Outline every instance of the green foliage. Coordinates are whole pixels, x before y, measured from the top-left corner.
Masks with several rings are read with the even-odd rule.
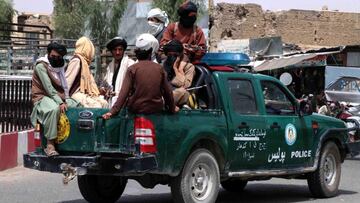
[[[74,39],[78,38],[82,36],[85,30],[84,24],[90,5],[96,1],[94,0],[54,0],[54,16],[53,18],[55,26],[55,35],[59,37],[70,39]]]
[[[12,1],[10,0],[0,0],[0,23],[12,23],[12,19],[14,14],[14,10],[12,5]],[[0,24],[0,39],[5,40],[3,39],[7,40],[10,39],[10,36],[11,32],[9,31],[5,31],[11,29],[11,26],[7,24]]]
[[[102,45],[106,43],[110,39],[117,35],[121,18],[126,8],[127,1],[122,0],[114,1],[106,1],[96,1],[92,7],[90,11],[91,15],[88,16],[86,23],[86,30],[90,31],[90,36],[98,43]]]
[[[178,21],[178,17],[177,10],[182,3],[186,1],[187,0],[154,0],[153,3],[153,8],[157,7],[167,12],[170,22],[174,22]],[[198,19],[200,19],[207,11],[207,0],[190,0],[193,2],[198,6]]]
[[[56,36],[64,38],[77,39],[84,35],[86,35],[96,41],[94,43],[103,44],[110,38],[116,36],[119,26],[121,18],[127,5],[127,1],[121,0],[104,0],[100,1],[96,0],[54,0],[54,12],[55,34]]]

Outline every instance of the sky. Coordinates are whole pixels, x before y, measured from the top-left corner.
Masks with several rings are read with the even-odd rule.
[[[245,4],[243,3],[256,3],[262,6],[263,10],[270,10],[274,11],[283,10],[295,9],[316,10],[321,10],[322,7],[326,5],[329,10],[338,10],[342,12],[355,12],[360,13],[360,0],[214,0],[215,3],[224,2]],[[15,9],[21,12],[30,12],[35,13],[48,14],[52,13],[53,8],[52,0],[13,0],[14,6]]]
[[[20,12],[27,12],[43,14],[51,14],[53,10],[53,5],[52,0],[12,0],[13,2],[14,9]]]

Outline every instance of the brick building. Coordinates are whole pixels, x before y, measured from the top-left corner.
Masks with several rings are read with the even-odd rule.
[[[234,4],[218,3],[210,13],[210,50],[215,50],[219,40],[224,39],[241,39],[256,38],[276,36],[281,36],[284,43],[297,44],[323,46],[328,46],[351,45],[360,44],[360,13],[350,13],[334,11],[291,10],[275,12],[271,11],[264,11],[260,5],[254,4]]]

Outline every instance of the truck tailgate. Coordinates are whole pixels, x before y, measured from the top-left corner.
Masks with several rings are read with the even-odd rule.
[[[60,153],[73,151],[76,152],[114,152],[133,153],[134,149],[134,140],[132,132],[133,126],[133,119],[128,118],[126,114],[121,112],[116,116],[109,120],[103,120],[101,116],[108,111],[108,109],[80,108],[70,108],[66,113],[69,120],[70,128],[70,133],[63,141],[57,145],[57,149]]]

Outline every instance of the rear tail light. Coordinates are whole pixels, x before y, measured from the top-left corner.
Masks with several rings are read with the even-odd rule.
[[[37,123],[35,127],[34,134],[34,144],[36,148],[39,147],[41,147],[41,127],[39,123]]]
[[[155,129],[153,123],[149,120],[143,117],[136,117],[135,120],[134,127],[135,143],[138,143],[140,146],[140,152],[145,153],[156,153],[157,150],[155,137]]]

